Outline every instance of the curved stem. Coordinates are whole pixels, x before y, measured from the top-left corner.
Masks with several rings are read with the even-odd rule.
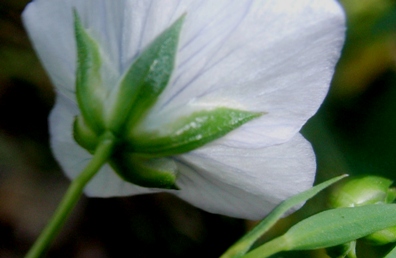
[[[270,241],[255,249],[243,256],[243,258],[265,258],[270,256],[279,252],[288,250],[287,242],[285,238],[282,236],[279,237],[274,239]]]
[[[102,139],[97,147],[92,159],[78,177],[74,179],[65,194],[62,200],[51,219],[25,257],[26,258],[36,258],[41,257],[44,252],[46,251],[53,240],[59,232],[72,210],[78,201],[86,185],[106,162],[111,155],[112,155],[115,143],[115,137],[110,133],[105,133],[102,137]]]

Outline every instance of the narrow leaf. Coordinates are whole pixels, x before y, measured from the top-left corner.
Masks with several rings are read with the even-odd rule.
[[[259,238],[271,228],[285,213],[293,207],[308,200],[313,197],[321,191],[326,188],[342,179],[348,175],[342,175],[326,181],[313,187],[286,200],[281,203],[264,219],[260,223],[226,251],[220,258],[238,258],[243,256]]]
[[[226,108],[216,108],[218,109],[199,111],[194,113],[187,117],[184,117],[179,119],[165,128],[161,128],[161,132],[144,132],[132,136],[128,141],[128,150],[141,154],[150,156],[159,157],[169,156],[184,153],[195,149],[205,144],[221,137],[240,126],[249,121],[262,115],[257,113]]]
[[[176,56],[179,36],[184,18],[184,14],[172,25],[155,39],[140,55],[127,71],[120,83],[119,87],[116,87],[111,98],[114,102],[110,112],[108,124],[111,130],[118,131],[124,126],[124,130],[129,131],[135,124],[156,101],[158,97],[167,85],[173,70]]]
[[[396,258],[396,247],[392,249],[384,258]]]
[[[334,246],[349,242],[363,237],[377,231],[396,225],[396,204],[373,204],[358,207],[342,208],[328,210],[312,216],[298,223],[292,227],[283,235],[255,249],[247,254],[244,258],[249,258],[268,257],[263,255],[263,253],[268,253],[268,246],[275,245],[272,243],[278,243],[282,246],[276,251],[299,250],[305,250],[323,248]]]
[[[84,28],[76,10],[74,10],[74,25],[77,48],[77,61],[78,59],[76,75],[76,91],[77,101],[82,114],[88,126],[97,133],[100,134],[103,130],[103,122],[102,118],[103,114],[103,106],[105,93],[102,86],[100,71],[102,65],[99,48],[95,41],[91,37]]]
[[[396,204],[374,204],[357,207],[333,209],[322,212],[302,221],[291,228],[286,234],[286,236],[293,250],[303,250],[328,247],[352,241],[370,234],[377,231],[396,225]]]

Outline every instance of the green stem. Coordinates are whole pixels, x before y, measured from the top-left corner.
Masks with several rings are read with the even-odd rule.
[[[286,239],[282,236],[279,237],[274,239],[270,241],[255,249],[243,256],[243,258],[265,258],[282,251],[286,251],[288,248]]]
[[[45,251],[46,251],[53,240],[59,232],[66,220],[78,201],[86,185],[106,162],[111,155],[112,155],[115,144],[115,137],[110,133],[105,133],[96,149],[96,150],[92,159],[78,177],[73,180],[62,200],[51,219],[25,257],[26,258],[37,258],[42,256]]]

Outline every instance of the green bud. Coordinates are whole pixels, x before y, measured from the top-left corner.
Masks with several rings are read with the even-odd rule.
[[[345,207],[353,207],[365,205],[369,204],[384,203],[391,203],[394,199],[394,189],[390,189],[392,182],[391,180],[382,177],[376,176],[358,176],[360,177],[349,178],[344,181],[333,190],[329,197],[329,203],[330,207],[334,208]]]
[[[396,242],[396,226],[395,226],[393,227],[392,227],[378,231],[365,237],[364,239],[368,241],[368,243],[372,244],[373,245],[382,245],[394,242]]]
[[[347,179],[334,189],[329,198],[329,204],[332,208],[347,207],[353,207],[362,206],[370,204],[381,204],[392,203],[395,199],[395,189],[389,187],[392,185],[392,181],[382,177],[369,175],[371,176],[361,176]],[[396,227],[391,227],[371,234],[363,238],[373,245],[378,245],[385,244],[396,241]],[[347,243],[343,245],[350,245],[353,243]],[[335,248],[341,249],[342,245]]]

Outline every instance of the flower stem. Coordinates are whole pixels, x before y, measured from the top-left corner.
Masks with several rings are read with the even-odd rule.
[[[53,240],[59,232],[66,220],[78,201],[86,185],[106,162],[113,152],[116,140],[114,136],[110,133],[105,133],[101,138],[101,140],[96,149],[92,159],[78,177],[74,179],[65,194],[62,200],[51,219],[25,257],[26,258],[37,258],[42,256],[45,251],[46,251]]]
[[[270,256],[279,252],[288,250],[287,240],[282,236],[279,237],[274,239],[266,243],[250,252],[243,256],[243,258],[265,258]]]

